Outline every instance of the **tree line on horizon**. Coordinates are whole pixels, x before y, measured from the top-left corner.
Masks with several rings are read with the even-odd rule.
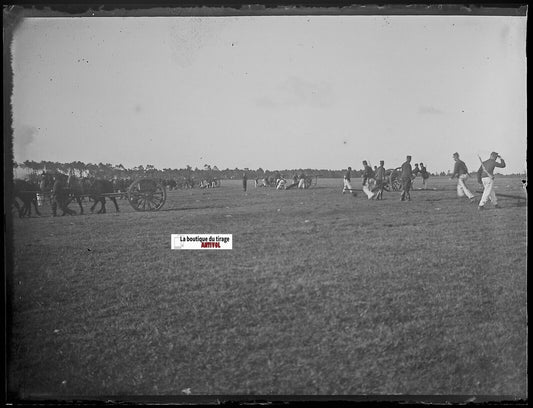
[[[274,170],[239,168],[221,170],[216,166],[205,164],[203,168],[187,166],[183,168],[167,168],[159,169],[150,164],[136,166],[132,168],[127,168],[121,164],[115,165],[108,163],[86,163],[79,161],[64,163],[49,161],[39,161],[27,160],[21,163],[13,162],[13,168],[26,169],[27,173],[37,175],[43,172],[60,172],[66,174],[72,173],[79,177],[91,176],[105,178],[135,178],[145,176],[164,179],[181,178],[203,178],[207,177],[221,179],[242,179],[244,173],[250,179],[256,179],[279,173],[288,179],[303,173],[307,176],[329,178],[342,178],[347,169],[334,170],[330,169],[317,169],[307,168]],[[352,178],[362,177],[363,170],[352,170]],[[430,173],[431,176],[449,176],[451,171],[446,172]],[[522,174],[511,174],[515,176]]]

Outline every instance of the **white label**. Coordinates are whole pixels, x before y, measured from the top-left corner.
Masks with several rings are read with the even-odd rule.
[[[232,234],[171,234],[171,249],[199,249],[222,250],[232,250]]]

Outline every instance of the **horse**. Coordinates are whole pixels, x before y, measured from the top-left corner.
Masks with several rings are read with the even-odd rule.
[[[69,192],[71,195],[77,202],[80,208],[80,214],[84,213],[82,202],[82,198],[85,193],[84,185],[82,183],[75,175],[71,174],[67,180],[67,184]]]
[[[96,206],[100,201],[101,207],[97,213],[99,214],[106,213],[105,200],[106,197],[102,194],[114,193],[113,182],[103,179],[95,179],[90,186],[88,193],[90,197],[94,199],[94,203],[89,210],[93,213]],[[117,212],[119,212],[119,208],[117,203],[116,198],[112,196],[108,198],[114,203]]]
[[[41,215],[38,209],[37,204],[37,192],[39,192],[39,187],[24,180],[15,179],[13,183],[13,190],[14,206],[18,211],[20,219],[25,216],[31,217],[31,204],[33,203],[35,210],[36,214],[40,216]],[[16,200],[18,197],[22,202],[23,204],[21,208]]]

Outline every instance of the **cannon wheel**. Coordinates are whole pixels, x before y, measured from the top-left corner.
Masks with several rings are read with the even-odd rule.
[[[128,189],[128,200],[133,209],[137,211],[157,211],[162,208],[166,200],[166,190],[163,184],[151,178],[140,178],[133,182]]]
[[[402,187],[401,178],[401,168],[398,168],[394,169],[387,170],[387,174],[388,173],[390,172],[389,179],[389,185],[392,191],[401,191]]]

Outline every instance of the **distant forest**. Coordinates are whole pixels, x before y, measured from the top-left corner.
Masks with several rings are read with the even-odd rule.
[[[342,178],[346,170],[316,169],[309,168],[301,169],[287,169],[279,170],[239,168],[221,170],[216,166],[205,164],[203,168],[193,168],[188,165],[184,168],[176,169],[167,168],[159,169],[149,164],[136,166],[132,168],[127,168],[121,164],[116,165],[100,163],[96,164],[77,161],[69,163],[63,163],[48,161],[35,161],[27,160],[22,163],[14,162],[15,174],[22,175],[26,178],[32,178],[44,172],[60,172],[66,174],[72,173],[79,177],[91,176],[110,179],[114,177],[123,178],[135,178],[143,176],[165,179],[175,179],[191,177],[195,179],[215,178],[220,180],[229,179],[242,179],[244,172],[248,179],[264,178],[277,172],[287,178],[291,178],[296,174],[304,174],[311,177],[334,178]],[[352,170],[352,177],[356,178],[362,176],[363,170]],[[442,172],[429,174],[433,176],[446,176],[450,173]]]

